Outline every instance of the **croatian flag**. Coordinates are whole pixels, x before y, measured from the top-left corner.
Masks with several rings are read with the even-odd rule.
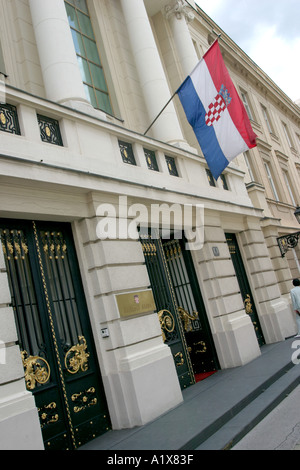
[[[231,79],[222,57],[217,39],[176,92],[179,97],[188,121],[193,129],[213,177],[217,180],[223,171],[236,156],[245,151],[256,146],[256,136],[251,127],[250,121],[243,104]]]

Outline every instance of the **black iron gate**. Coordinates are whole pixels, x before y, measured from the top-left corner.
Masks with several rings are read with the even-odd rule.
[[[245,308],[245,312],[249,315],[253,324],[259,345],[262,346],[265,342],[261,328],[254,300],[251,291],[250,285],[247,277],[246,272],[235,234],[226,233],[226,238],[234,268],[236,273],[237,278],[244,304]]]
[[[158,235],[153,237],[149,234],[141,234],[141,240],[147,268],[165,343],[171,348],[181,388],[185,388],[193,384],[205,374],[218,370],[218,362],[204,306],[190,253],[184,249],[184,241],[180,239],[162,240]]]
[[[38,410],[43,437],[46,449],[74,449],[110,429],[110,422],[100,372],[98,368],[92,335],[70,226],[66,224],[0,220],[0,234],[7,267],[10,287],[27,387],[34,395]]]

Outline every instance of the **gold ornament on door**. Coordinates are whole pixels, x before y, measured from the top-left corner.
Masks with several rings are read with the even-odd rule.
[[[46,360],[38,356],[28,356],[27,351],[22,351],[21,354],[23,364],[25,373],[26,386],[28,390],[34,390],[37,385],[38,384],[42,385],[47,383],[50,377],[50,366]]]
[[[87,351],[87,344],[84,336],[78,336],[79,343],[71,347],[66,354],[65,359],[65,366],[68,372],[72,374],[77,374],[81,369],[82,373],[88,369],[88,358],[90,355]]]
[[[253,313],[251,299],[249,294],[248,293],[244,301],[245,308],[245,312],[248,314],[249,314]]]

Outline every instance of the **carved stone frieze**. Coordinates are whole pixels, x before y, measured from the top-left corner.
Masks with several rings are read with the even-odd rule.
[[[182,17],[184,17],[188,23],[194,20],[194,14],[190,11],[190,7],[188,5],[185,1],[186,0],[175,0],[165,7],[164,11],[166,19],[169,20],[172,15],[175,15],[177,19],[182,19]]]

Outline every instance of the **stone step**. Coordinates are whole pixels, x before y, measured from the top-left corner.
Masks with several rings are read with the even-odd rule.
[[[214,433],[207,439],[202,442],[195,450],[229,450],[235,445],[249,432],[295,389],[299,384],[299,375],[300,371],[297,367],[293,367],[278,378],[258,395],[257,397],[252,400],[230,419],[226,422]]]

